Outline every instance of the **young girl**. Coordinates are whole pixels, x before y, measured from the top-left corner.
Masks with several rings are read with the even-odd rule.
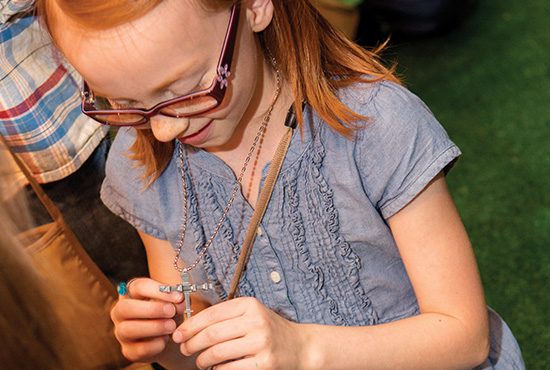
[[[156,361],[169,368],[188,368],[193,361],[198,368],[235,369],[409,369],[523,368],[520,352],[510,330],[496,314],[487,310],[471,245],[445,185],[444,175],[460,153],[423,103],[399,84],[395,77],[377,61],[375,55],[357,48],[326,23],[306,0],[249,0],[245,1],[181,0],[86,1],[42,0],[37,5],[58,47],[84,77],[83,112],[108,125],[122,126],[111,151],[101,197],[107,206],[138,229],[147,249],[151,277],[133,279],[111,312],[124,355],[134,361]],[[293,124],[297,123],[261,223],[250,227],[253,211],[262,208],[259,193],[269,187],[275,164]],[[233,300],[232,280],[247,240],[253,239],[252,248]]]

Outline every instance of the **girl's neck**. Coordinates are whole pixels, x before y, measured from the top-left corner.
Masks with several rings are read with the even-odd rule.
[[[276,73],[268,62],[260,63],[262,71],[258,73],[259,77],[256,90],[253,94],[249,106],[230,141],[221,147],[213,147],[206,149],[221,159],[230,167],[237,176],[240,172],[246,157],[257,133],[273,101],[277,85]],[[265,165],[270,162],[285,131],[284,121],[293,99],[290,87],[285,81],[281,79],[280,93],[275,103],[265,131],[252,157],[242,182],[242,192],[249,202],[254,208],[259,190],[259,185],[261,177],[261,172]]]
[[[248,151],[256,133],[273,102],[274,95],[277,88],[277,81],[276,74],[271,63],[264,60],[263,56],[259,52],[257,58],[262,58],[263,62],[258,64],[258,68],[255,89],[252,93],[248,106],[233,134],[229,141],[220,146],[204,148],[208,151],[218,156],[224,156],[224,152],[235,154],[235,151],[243,150]],[[284,120],[287,111],[292,101],[292,97],[289,86],[283,81],[281,81],[281,88],[279,96],[273,107],[272,115],[268,125],[268,129],[278,122],[281,114],[283,115],[282,119]]]

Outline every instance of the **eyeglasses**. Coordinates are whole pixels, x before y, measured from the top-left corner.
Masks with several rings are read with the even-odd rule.
[[[134,108],[124,109],[116,109],[108,99],[94,95],[85,81],[83,85],[81,110],[84,114],[103,124],[115,126],[135,126],[148,123],[151,117],[158,114],[176,118],[182,118],[197,115],[213,109],[220,105],[224,98],[229,82],[230,72],[238,25],[240,1],[232,5],[230,18],[222,49],[217,66],[217,74],[209,88],[191,93],[159,103],[149,109]]]

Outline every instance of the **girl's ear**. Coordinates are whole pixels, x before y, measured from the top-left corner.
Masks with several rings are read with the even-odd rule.
[[[261,32],[270,24],[273,17],[273,13],[274,9],[273,7],[272,0],[246,0],[246,17],[251,27],[254,32]]]

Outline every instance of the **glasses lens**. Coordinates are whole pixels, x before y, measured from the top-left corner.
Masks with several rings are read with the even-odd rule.
[[[218,101],[211,96],[207,95],[203,95],[197,97],[189,98],[179,102],[170,105],[162,109],[160,113],[174,117],[178,117],[187,116],[200,113],[212,109],[218,105]]]
[[[93,112],[88,112],[87,114],[102,123],[114,126],[121,126],[138,125],[144,123],[145,119],[142,115],[133,113],[118,113],[116,112],[101,114]],[[111,110],[120,109],[121,107],[113,104],[107,99],[102,97],[96,96],[93,103],[93,111],[107,111]]]
[[[115,113],[107,114],[96,114],[98,113],[92,115],[94,119],[106,124],[114,126],[122,126],[137,125],[141,124],[145,122],[145,118],[141,115],[137,114],[128,114],[130,113],[120,114]]]

